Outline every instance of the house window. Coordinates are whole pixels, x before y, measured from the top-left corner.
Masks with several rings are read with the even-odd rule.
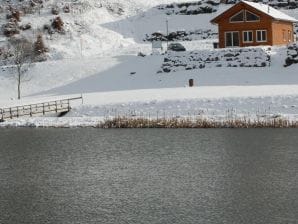
[[[244,10],[243,10],[239,12],[230,18],[230,22],[243,22],[244,20]]]
[[[292,32],[290,31],[288,31],[288,42],[291,42],[292,40]]]
[[[265,30],[258,30],[256,31],[257,37],[257,42],[266,42],[267,40],[267,31]]]
[[[253,42],[253,32],[251,31],[243,31],[243,41],[244,43],[248,43]]]
[[[260,20],[260,17],[256,15],[255,14],[250,12],[246,10],[245,12],[246,16],[245,15],[246,19],[247,22],[258,21]]]
[[[234,31],[230,32],[226,32],[225,35],[225,43],[226,47],[238,47],[240,46],[239,42],[240,44],[239,37],[239,32],[237,31]]]
[[[282,30],[283,34],[283,41],[287,41],[286,32],[286,30]]]
[[[232,23],[241,22],[251,22],[260,21],[260,17],[255,14],[250,12],[246,10],[241,10],[241,11],[237,13],[230,18],[230,22]]]

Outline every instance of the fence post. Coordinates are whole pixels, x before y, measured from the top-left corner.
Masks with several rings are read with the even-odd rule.
[[[70,100],[68,98],[68,113],[70,110]]]
[[[193,87],[194,85],[194,79],[189,79],[189,87]]]

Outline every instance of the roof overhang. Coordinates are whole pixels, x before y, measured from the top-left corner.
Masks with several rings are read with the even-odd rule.
[[[251,5],[247,3],[245,2],[247,1],[241,1],[239,2],[226,10],[214,18],[210,21],[213,24],[218,24],[220,19],[231,10],[241,4],[243,4],[254,9],[260,13],[264,14],[270,17],[274,20],[279,21],[284,21],[289,22],[296,23],[298,22],[295,18],[291,19],[280,19],[276,18],[269,14],[267,14],[255,7],[254,7]]]

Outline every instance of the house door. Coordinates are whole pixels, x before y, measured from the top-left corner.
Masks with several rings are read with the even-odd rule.
[[[225,46],[228,47],[237,47],[241,46],[239,44],[240,41],[239,40],[239,32],[226,32],[225,35]]]

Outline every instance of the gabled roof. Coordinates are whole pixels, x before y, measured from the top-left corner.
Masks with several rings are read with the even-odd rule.
[[[252,2],[246,1],[241,1],[244,2],[246,4],[251,6],[252,7],[277,20],[283,20],[287,21],[298,22],[296,19],[272,7],[261,3]]]
[[[210,21],[213,23],[217,23],[216,20],[232,8],[237,5],[243,3],[267,15],[276,20],[279,20],[293,22],[298,22],[294,17],[289,16],[286,14],[268,5],[267,5],[260,3],[245,1],[243,0],[238,3],[224,12]]]

